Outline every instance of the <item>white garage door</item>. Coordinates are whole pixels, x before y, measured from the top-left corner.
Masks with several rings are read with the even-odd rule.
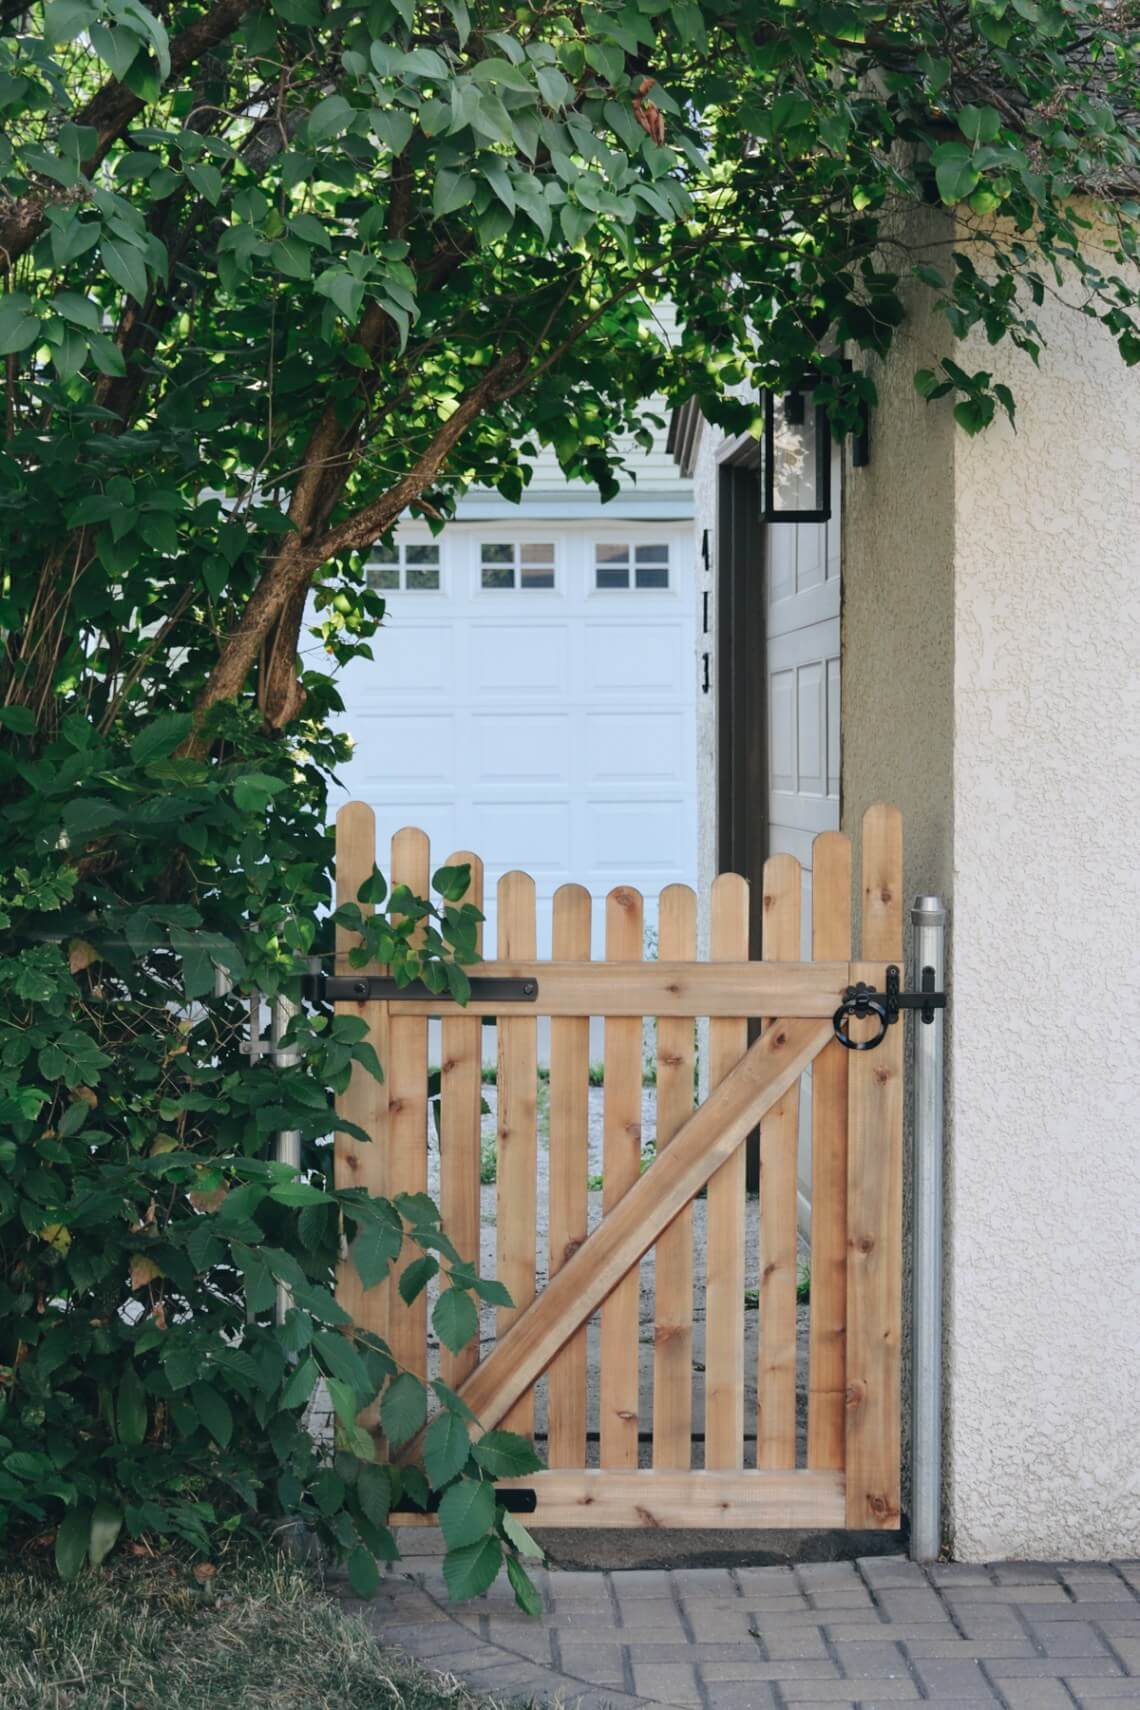
[[[683,524],[544,524],[530,520],[522,527],[493,522],[455,524],[434,540],[424,526],[403,528],[393,561],[374,562],[369,575],[389,600],[385,627],[372,643],[374,661],[354,661],[342,678],[347,727],[355,743],[354,761],[341,772],[346,795],[369,802],[376,809],[380,847],[401,825],[419,824],[429,833],[436,861],[463,847],[480,852],[488,870],[488,947],[494,944],[493,886],[502,873],[517,866],[533,874],[539,892],[539,954],[550,951],[550,897],[567,880],[585,884],[599,901],[618,882],[638,886],[649,903],[666,884],[696,879],[696,821],[692,528]],[[603,949],[601,909],[595,909],[595,955]]]

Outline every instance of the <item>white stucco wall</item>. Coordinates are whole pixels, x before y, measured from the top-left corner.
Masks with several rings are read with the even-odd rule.
[[[1039,316],[1049,345],[1037,376],[1027,362],[998,357],[979,340],[961,358],[966,369],[1002,366],[1019,399],[1018,424],[956,443],[954,838],[954,1255],[949,1280],[953,1320],[950,1513],[955,1550],[962,1556],[1140,1554],[1140,1031],[1140,438],[1140,376],[1124,367],[1104,329],[1049,300]]]
[[[946,345],[945,328],[919,316],[878,381],[884,405],[874,424],[871,467],[848,478],[844,574],[844,824],[854,831],[865,804],[881,795],[899,802],[906,817],[908,890],[942,888],[952,907],[948,1089],[945,1529],[959,1559],[1140,1553],[1140,1044],[1132,1023],[1140,998],[1140,379],[1124,367],[1104,331],[1051,298],[1038,316],[1049,345],[1038,372],[1014,354],[969,341],[957,360],[1009,380],[1019,402],[1017,434],[1001,423],[974,441],[954,429],[946,403],[928,408],[913,395],[911,373]]]

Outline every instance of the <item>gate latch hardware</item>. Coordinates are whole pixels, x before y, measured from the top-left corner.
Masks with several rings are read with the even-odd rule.
[[[921,971],[919,992],[901,991],[900,969],[891,964],[886,971],[886,990],[880,994],[874,986],[860,982],[846,989],[843,1000],[833,1017],[836,1038],[848,1049],[859,1051],[871,1050],[878,1046],[886,1035],[887,1028],[897,1022],[902,1010],[917,1010],[924,1025],[933,1023],[936,1010],[946,1008],[946,994],[935,991],[935,973],[933,967],[925,966]],[[847,1026],[850,1016],[862,1019],[872,1015],[876,1016],[880,1024],[878,1033],[867,1040],[857,1041],[848,1036]]]
[[[390,976],[356,974],[330,975],[320,973],[302,976],[302,994],[308,1001],[318,1003],[379,1001],[397,1003],[411,1001],[424,1001],[449,1006],[456,1001],[450,994],[433,992],[421,980],[402,985]],[[536,1003],[539,987],[537,978],[519,978],[472,976],[470,982],[470,999],[484,1003]]]

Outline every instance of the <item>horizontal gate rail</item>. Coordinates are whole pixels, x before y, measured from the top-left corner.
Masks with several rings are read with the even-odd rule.
[[[525,1479],[499,1481],[496,1493],[533,1493],[534,1507],[528,1506],[528,1525],[556,1527],[709,1529],[732,1528],[841,1528],[845,1523],[845,1478],[841,1471],[778,1470],[556,1469]]]
[[[747,1018],[777,1015],[784,1019],[832,1016],[843,1000],[852,978],[849,962],[606,962],[512,961],[479,962],[465,968],[473,987],[463,1014],[495,1018],[517,1003],[534,1016],[683,1017]],[[357,978],[348,973],[313,985],[314,992],[342,1002],[364,1002],[380,998],[398,1005],[401,1016],[432,1017],[451,1013],[457,1006],[448,994],[432,994],[419,984],[398,988],[393,980],[370,977],[367,993],[353,990]],[[878,981],[882,989],[886,963]]]

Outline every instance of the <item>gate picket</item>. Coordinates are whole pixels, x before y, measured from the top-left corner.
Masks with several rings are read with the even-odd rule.
[[[693,1240],[691,1207],[686,1207],[660,1237],[655,1248],[655,1315],[653,1417],[653,1468],[688,1469],[692,1461]],[[658,1017],[657,1022],[657,1111],[656,1144],[659,1155],[692,1114],[694,1098],[694,1018]],[[693,961],[696,955],[696,896],[688,886],[669,885],[659,898],[659,954],[662,960]]]
[[[337,1113],[370,1134],[372,1143],[361,1143],[338,1131],[334,1141],[334,1180],[338,1187],[362,1187],[378,1198],[387,1194],[388,1088],[359,1064],[352,1064],[349,1086],[336,1100]],[[375,861],[375,818],[371,807],[352,801],[341,808],[336,817],[336,906],[357,902],[357,891],[372,874]],[[337,1269],[337,1301],[350,1316],[355,1327],[388,1340],[389,1288],[388,1278],[365,1291],[350,1256],[344,1255]],[[366,1037],[386,1072],[389,1059],[389,1010],[387,1004],[344,1002],[336,1004],[337,1014],[361,1018],[367,1029]],[[338,925],[336,932],[336,972],[381,972],[378,964],[369,964],[362,970],[352,969],[347,952],[359,942],[358,935]],[[362,1417],[363,1424],[374,1427],[378,1410],[373,1406]],[[363,916],[374,913],[372,904],[359,904]]]
[[[846,1474],[847,1525],[854,1528],[893,1528],[899,1525],[901,1272],[902,1079],[904,1027],[888,1027],[885,1040],[873,1052],[853,1053],[849,1064]],[[862,961],[852,966],[853,979],[881,985],[881,963],[902,961],[902,820],[896,809],[879,804],[868,809],[863,822],[862,873]],[[870,1018],[851,1027],[873,1033],[878,1023]]]
[[[637,1468],[638,1460],[640,1275],[637,1266],[621,1280],[602,1307],[600,1351],[600,1463],[605,1468]],[[641,1155],[642,1071],[643,1020],[639,1017],[606,1018],[604,1041],[603,1214],[609,1214],[639,1178]],[[611,962],[642,961],[644,943],[643,900],[638,890],[620,886],[609,893],[606,903],[606,959]]]
[[[818,1056],[812,1070],[812,1179],[808,1434],[808,1466],[819,1468],[841,1468],[844,1464],[846,1380],[848,1052],[835,1040]],[[812,958],[851,960],[852,865],[850,839],[837,831],[820,834],[813,843],[812,907]]]
[[[389,1058],[386,1069],[389,1098],[389,1152],[388,1189],[389,1195],[427,1193],[427,1127],[428,1023],[425,1018],[406,1015],[396,1008],[389,1022]],[[409,1307],[401,1300],[399,1310],[390,1310],[390,1348],[398,1365],[423,1377],[427,1377],[427,1293],[425,1289]],[[427,835],[417,828],[403,828],[392,839],[390,868],[392,888],[405,884],[415,896],[427,898],[430,881],[430,853]],[[422,1256],[419,1248],[405,1240],[397,1266],[398,1275],[414,1260]]]
[[[797,1168],[799,1084],[787,1092],[760,1127],[760,1327],[757,1382],[757,1466],[765,1468],[794,1468],[796,1461]],[[765,961],[796,961],[800,955],[802,870],[797,859],[782,853],[766,860],[763,872],[763,954]]]
[[[496,1275],[512,1296],[513,1306],[498,1309],[497,1327],[500,1338],[536,1295],[537,1031],[534,1016],[511,1013],[498,1021],[497,1126],[498,1136],[496,1214],[497,1240]],[[501,960],[532,959],[536,956],[536,908],[534,879],[515,870],[504,875],[498,885],[498,952]],[[534,1390],[527,1390],[505,1418],[506,1428],[528,1435],[533,1434]]]
[[[746,1162],[744,1148],[737,1148],[707,1185],[707,1219],[705,1427],[705,1467],[711,1470],[743,1466],[744,1400],[743,1392],[745,1281],[745,1212]],[[729,873],[718,876],[711,889],[710,955],[713,962],[747,961],[749,941],[749,887],[741,876]],[[709,1088],[723,1081],[748,1049],[748,1021],[745,1017],[713,1019],[709,1025]]]
[[[477,1018],[447,1014],[441,1024],[440,1110],[440,1207],[443,1226],[461,1256],[479,1269],[481,1186],[482,1022]],[[476,1365],[479,1355],[478,1334],[456,1354],[440,1345],[440,1376],[453,1387],[457,1387]],[[471,881],[463,901],[482,911],[484,877],[482,860],[471,852],[462,851],[448,857],[447,866],[470,865]],[[477,947],[482,955],[482,925],[476,932]]]
[[[556,1017],[550,1023],[549,1203],[548,1207],[549,1273],[553,1277],[587,1239],[589,1091],[589,1018]],[[587,1436],[587,1335],[584,1327],[573,1334],[552,1363],[548,1376],[548,1463],[550,1467],[584,1468]],[[591,953],[591,897],[582,886],[568,884],[557,889],[553,901],[553,956],[559,961],[588,961]]]

